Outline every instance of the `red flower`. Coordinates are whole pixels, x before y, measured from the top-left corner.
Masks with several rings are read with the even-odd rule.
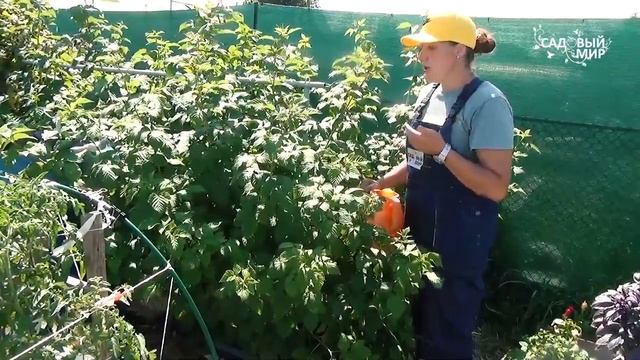
[[[569,305],[565,310],[563,314],[563,318],[566,319],[572,316],[575,311],[574,307],[571,305]]]

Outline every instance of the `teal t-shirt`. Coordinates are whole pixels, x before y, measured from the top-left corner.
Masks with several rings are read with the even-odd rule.
[[[469,160],[475,160],[474,150],[483,149],[508,150],[513,149],[514,141],[514,125],[512,107],[502,92],[488,81],[484,81],[469,99],[457,116],[452,129],[451,145],[454,150]],[[424,122],[442,125],[462,89],[444,92],[441,85],[434,92],[428,107],[421,120]],[[427,95],[433,84],[428,84],[421,90],[416,105]]]

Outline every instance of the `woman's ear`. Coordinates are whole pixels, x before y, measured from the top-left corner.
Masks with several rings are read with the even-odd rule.
[[[464,59],[466,55],[466,46],[465,46],[461,44],[457,44],[455,47],[455,51],[456,59]]]

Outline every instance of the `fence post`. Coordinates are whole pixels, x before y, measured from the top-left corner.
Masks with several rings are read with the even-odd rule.
[[[259,5],[257,1],[254,1],[253,6],[253,29],[256,30],[257,30],[258,22],[258,13]]]
[[[102,217],[99,213],[94,219],[89,231],[83,236],[84,260],[86,271],[86,276],[87,280],[96,277],[100,277],[104,280],[107,281],[104,233],[102,227]],[[81,223],[83,224],[91,219],[92,214],[84,214],[81,218]],[[107,294],[101,294],[104,296]]]

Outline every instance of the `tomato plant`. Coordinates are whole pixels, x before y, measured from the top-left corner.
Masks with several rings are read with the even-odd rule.
[[[105,282],[91,279],[86,286],[70,286],[66,282],[68,271],[74,260],[81,263],[81,251],[73,247],[53,252],[60,234],[66,234],[67,239],[74,239],[77,229],[66,217],[68,204],[78,209],[80,204],[61,193],[44,187],[37,180],[20,180],[10,184],[0,181],[0,305],[0,329],[3,335],[0,339],[0,357],[10,358],[90,311],[101,297],[100,291],[109,290]],[[155,355],[147,351],[144,338],[136,333],[132,326],[122,319],[114,308],[104,308],[94,314],[91,321],[84,321],[57,336],[40,348],[28,354],[28,358],[49,359],[72,358],[81,355],[91,356],[95,358],[152,359]]]

